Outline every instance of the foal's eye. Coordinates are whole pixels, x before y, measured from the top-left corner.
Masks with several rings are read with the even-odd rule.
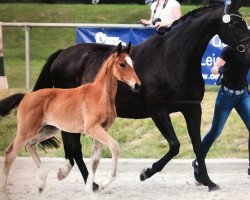
[[[119,63],[120,65],[120,67],[124,68],[125,66],[125,64],[123,63]]]

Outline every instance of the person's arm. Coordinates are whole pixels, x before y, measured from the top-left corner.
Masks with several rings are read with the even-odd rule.
[[[216,59],[216,61],[214,65],[211,70],[211,73],[215,75],[219,74],[219,68],[224,66],[225,62],[226,64],[225,60],[219,57]]]
[[[181,10],[180,6],[176,6],[178,7],[174,7],[172,10],[173,15],[175,20],[177,20],[181,17],[182,13],[181,15]]]
[[[155,25],[157,28],[166,27],[172,26],[171,25],[174,21],[179,19],[181,16],[181,11],[180,6],[177,6],[172,8],[172,13],[174,17],[174,19],[171,19],[165,20],[161,22],[157,22]]]
[[[147,26],[152,25],[153,12],[155,4],[154,6],[152,3],[151,8],[151,14],[150,19],[142,19],[137,22],[141,24],[144,26]]]

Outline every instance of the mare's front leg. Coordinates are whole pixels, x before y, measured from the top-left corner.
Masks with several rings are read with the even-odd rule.
[[[207,173],[207,171],[202,150],[201,137],[200,133],[201,119],[201,113],[202,113],[200,104],[190,104],[184,108],[182,112],[185,118],[187,125],[188,130],[193,147],[194,152],[196,156],[199,165],[200,173],[200,177],[199,177],[202,184],[209,187],[209,191],[215,190],[219,189],[219,186],[212,182],[209,177]]]
[[[71,133],[66,132],[62,131],[62,136],[65,154],[65,157],[68,161],[65,165],[64,167],[60,168],[57,174],[59,180],[61,180],[67,177],[69,174],[71,170],[74,165],[74,160],[75,160],[79,169],[81,173],[85,183],[87,182],[88,174],[88,170],[83,160],[82,151],[82,146],[80,140],[81,134]],[[93,183],[93,191],[95,191],[99,189],[99,185],[95,183]]]
[[[170,148],[166,155],[164,155],[161,159],[154,163],[153,163],[152,167],[145,170],[140,174],[140,180],[143,181],[152,176],[156,173],[162,170],[167,163],[175,156],[179,153],[180,144],[177,138],[175,133],[168,113],[167,110],[162,107],[157,107],[159,108],[152,108],[151,111],[151,117],[153,120],[155,124],[169,144],[169,148]]]

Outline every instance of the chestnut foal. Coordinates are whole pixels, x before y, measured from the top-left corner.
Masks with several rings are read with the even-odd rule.
[[[0,187],[5,190],[8,176],[10,168],[19,151],[25,146],[28,152],[41,172],[39,187],[39,192],[43,191],[46,183],[47,173],[41,169],[41,162],[36,151],[36,144],[55,135],[58,129],[73,133],[84,133],[93,137],[93,146],[88,181],[87,179],[86,189],[92,191],[94,176],[100,160],[102,145],[107,144],[112,154],[112,165],[110,173],[106,180],[99,185],[99,189],[104,189],[116,178],[117,163],[120,151],[118,143],[107,133],[108,128],[110,127],[116,117],[115,98],[117,90],[117,80],[123,81],[135,90],[140,88],[141,83],[136,74],[133,67],[133,62],[129,56],[131,45],[130,43],[124,50],[120,42],[117,47],[114,53],[104,62],[93,83],[89,83],[73,89],[44,89],[25,95],[19,105],[17,113],[18,122],[17,127],[17,133],[15,138],[11,145],[6,150],[6,154],[4,162],[2,183]]]

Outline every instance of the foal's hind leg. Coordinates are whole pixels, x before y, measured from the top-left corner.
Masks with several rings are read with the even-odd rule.
[[[36,145],[41,142],[52,137],[57,133],[58,129],[52,126],[46,126],[42,128],[36,136],[29,140],[29,142],[25,145],[26,149],[34,161],[36,165],[39,169],[40,170],[39,179],[38,190],[40,193],[43,192],[44,189],[46,184],[47,175],[46,171],[43,170],[41,165],[41,161],[36,151]]]
[[[99,125],[95,125],[97,126],[92,127],[85,131],[86,133],[90,135],[95,139],[102,143],[108,145],[110,150],[112,154],[112,164],[111,168],[110,173],[107,179],[99,185],[99,189],[104,189],[108,186],[113,182],[117,175],[117,165],[118,159],[120,152],[119,144],[106,132],[104,128],[103,128]]]
[[[11,145],[6,149],[5,153],[6,153],[4,161],[3,172],[3,174],[0,186],[0,190],[6,190],[8,176],[10,169],[11,166],[15,159],[17,155],[24,146],[24,145],[26,142],[25,138],[24,138],[21,136],[17,135]]]
[[[46,183],[47,175],[46,171],[43,170],[41,165],[41,161],[36,151],[36,146],[31,146],[28,144],[25,145],[26,149],[32,158],[36,165],[39,169],[40,173],[39,171],[39,179],[38,190],[41,194],[42,193],[45,187]]]
[[[102,146],[103,146],[98,140],[94,139],[93,143],[92,154],[90,164],[90,171],[88,177],[86,186],[86,190],[89,191],[93,188],[93,183],[96,171],[97,168],[101,157]]]

